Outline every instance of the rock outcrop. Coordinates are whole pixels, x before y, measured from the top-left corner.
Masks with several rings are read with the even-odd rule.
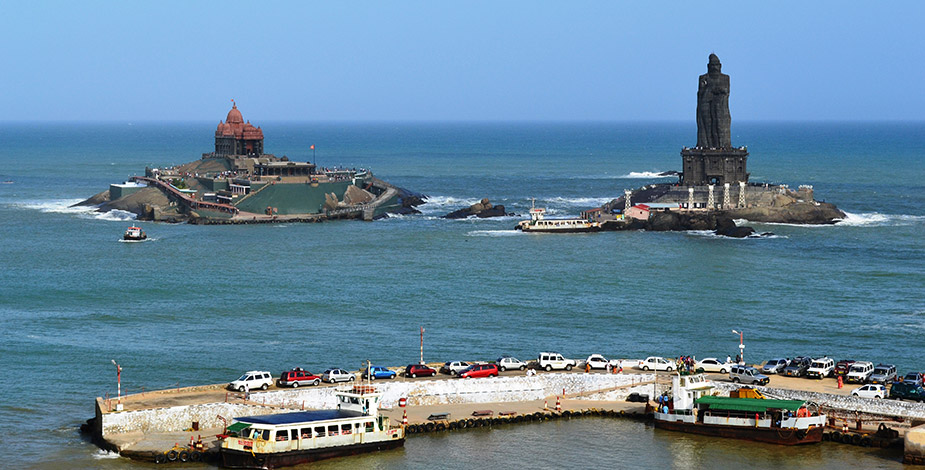
[[[716,212],[696,212],[692,213],[672,212],[653,212],[648,220],[629,219],[612,221],[605,221],[602,225],[602,230],[607,231],[639,230],[656,231],[713,231],[718,235],[736,238],[742,238],[750,236],[756,232],[753,228],[744,226],[737,226],[730,217]]]
[[[459,219],[474,216],[480,218],[498,217],[507,215],[504,205],[492,205],[488,198],[483,198],[480,202],[472,205],[468,208],[458,210],[443,216],[443,218],[452,219]]]

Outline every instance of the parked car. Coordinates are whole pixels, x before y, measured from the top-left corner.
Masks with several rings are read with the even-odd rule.
[[[586,367],[584,366],[589,364],[591,369],[603,369],[605,370],[613,366],[619,367],[619,360],[608,360],[600,354],[592,354],[582,363],[582,367]]]
[[[706,372],[717,372],[725,375],[735,363],[727,363],[716,358],[705,358],[695,363],[694,370],[702,369]]]
[[[849,367],[848,373],[845,380],[849,383],[865,383],[868,379],[872,372],[874,367],[872,363],[867,361],[857,361]]]
[[[565,370],[570,370],[577,365],[575,360],[564,358],[561,354],[553,352],[540,352],[537,361],[539,368],[549,371],[554,369]]]
[[[282,372],[276,384],[280,387],[289,387],[296,388],[302,385],[319,385],[321,382],[321,377],[313,374],[312,373],[301,368],[294,368],[289,371]]]
[[[775,358],[767,361],[762,368],[760,372],[767,374],[776,374],[781,372],[790,362],[785,358]]]
[[[415,378],[419,376],[434,376],[438,373],[436,370],[425,365],[419,364],[412,364],[407,366],[404,372],[405,377]]]
[[[912,382],[903,382],[895,382],[890,388],[889,397],[898,400],[910,400],[914,401],[925,402],[925,389],[919,384]]]
[[[236,380],[229,383],[227,387],[231,390],[236,390],[240,392],[244,392],[246,387],[249,390],[254,390],[258,389],[266,390],[273,384],[274,380],[270,372],[266,371],[248,371],[243,374]]]
[[[440,372],[445,374],[456,375],[460,372],[469,368],[472,364],[468,362],[462,361],[448,361],[440,368]]]
[[[322,375],[322,381],[332,383],[341,382],[347,382],[354,381],[356,378],[354,374],[342,369],[332,368],[324,371]]]
[[[830,376],[833,372],[835,368],[834,360],[827,357],[821,357],[813,360],[806,372],[806,377],[821,379]]]
[[[757,368],[749,366],[739,365],[733,365],[730,371],[730,379],[735,383],[742,383],[764,385],[768,384],[770,379],[768,376],[761,374]]]
[[[494,364],[474,364],[467,369],[459,373],[457,377],[464,378],[496,377],[497,377],[499,372],[497,366]]]
[[[808,357],[799,356],[790,361],[789,365],[784,368],[779,374],[792,377],[801,377],[805,375],[811,363],[812,359]]]
[[[652,356],[640,361],[637,367],[645,371],[654,370],[673,371],[675,368],[675,362],[669,360],[662,357]]]
[[[513,370],[526,370],[527,364],[514,357],[506,356],[498,358],[496,362],[498,366],[500,371]]]
[[[923,374],[918,372],[910,372],[905,375],[901,380],[901,382],[908,383],[912,383],[916,385],[921,386],[925,383],[925,380],[923,380]]]
[[[383,366],[372,366],[362,372],[362,379],[368,379],[372,380],[381,379],[394,379],[397,375],[397,373]]]
[[[833,373],[834,377],[843,376],[847,376],[848,372],[851,365],[857,361],[854,360],[841,360],[836,363],[835,369]]]
[[[884,384],[892,382],[896,379],[896,366],[881,363],[876,366],[868,378],[868,382],[874,384]]]
[[[883,385],[877,384],[867,384],[852,390],[851,395],[856,397],[881,399],[887,397],[887,390]]]

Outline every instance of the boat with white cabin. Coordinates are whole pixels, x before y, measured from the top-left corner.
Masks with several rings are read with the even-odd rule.
[[[125,232],[123,236],[123,240],[130,241],[141,241],[146,239],[147,237],[146,233],[139,227],[135,226],[130,226]]]
[[[573,233],[596,232],[601,230],[601,223],[585,219],[545,219],[546,208],[535,208],[535,201],[529,212],[532,219],[519,222],[515,228],[524,232],[565,233]]]
[[[740,398],[736,396],[721,396],[714,394],[715,386],[701,374],[691,375],[676,374],[673,378],[672,399],[654,412],[655,428],[705,435],[734,438],[786,445],[794,445],[821,442],[826,418],[818,409],[811,411],[808,403],[802,400],[782,400],[762,398]],[[739,395],[735,392],[729,395]]]
[[[381,395],[372,385],[359,384],[336,390],[337,409],[296,412],[235,418],[227,428],[220,448],[221,466],[227,468],[256,469],[269,469],[302,464],[329,458],[397,448],[403,446],[405,438],[403,426],[392,426],[388,417],[380,415],[378,411]]]

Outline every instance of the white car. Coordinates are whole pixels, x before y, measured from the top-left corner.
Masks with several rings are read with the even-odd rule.
[[[654,357],[649,357],[642,361],[640,361],[637,367],[645,371],[651,370],[672,371],[675,369],[675,362],[662,357],[652,356]]]
[[[245,389],[252,390],[261,389],[266,390],[273,384],[274,380],[270,372],[266,371],[249,371],[244,373],[241,377],[236,380],[229,383],[228,388],[232,390],[236,390],[244,393]]]
[[[852,396],[866,398],[873,398],[882,399],[886,397],[888,393],[884,385],[878,384],[869,384],[855,389],[851,391]]]
[[[706,372],[717,372],[723,374],[725,374],[730,371],[734,363],[727,363],[716,358],[705,358],[695,363],[694,370],[702,369]]]
[[[834,372],[835,366],[835,361],[827,357],[821,357],[813,360],[806,374],[807,377],[821,379],[830,375]]]
[[[332,383],[341,382],[353,382],[356,378],[354,374],[342,369],[329,369],[324,371],[322,375],[322,380],[326,382]]]
[[[549,371],[556,369],[570,370],[577,365],[576,361],[574,360],[564,358],[561,354],[553,352],[540,352],[537,361],[539,368]]]
[[[461,372],[469,368],[473,364],[465,361],[448,361],[440,368],[440,372],[452,375],[457,375]]]
[[[607,369],[611,367],[615,366],[619,367],[619,360],[608,360],[603,356],[599,354],[592,354],[582,363],[582,367],[589,364],[591,369]]]
[[[858,361],[851,364],[846,377],[846,382],[851,383],[866,383],[873,371],[874,367],[872,363],[867,361]]]
[[[500,371],[513,370],[526,370],[527,364],[514,357],[502,357],[497,360],[497,364]]]

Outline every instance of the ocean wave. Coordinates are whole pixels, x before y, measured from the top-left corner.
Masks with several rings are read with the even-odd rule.
[[[518,230],[509,229],[511,230],[476,230],[467,232],[467,236],[484,237],[493,237],[516,236],[521,235],[525,232]]]
[[[663,172],[659,171],[644,171],[642,172],[631,172],[625,175],[623,175],[619,178],[634,179],[640,179],[663,178],[676,178],[678,175],[662,175]]]
[[[428,196],[426,202],[422,207],[432,206],[447,207],[451,206],[468,207],[476,203],[480,202],[481,198],[477,199],[455,197],[451,196]]]
[[[573,198],[561,197],[554,197],[552,198],[541,199],[538,201],[559,205],[591,208],[599,206],[614,199],[614,197],[592,198],[594,197],[577,197]]]
[[[90,455],[95,459],[115,459],[120,458],[120,453],[107,451],[102,449],[98,449],[97,451]]]
[[[115,209],[108,212],[98,213],[100,212],[94,212],[86,214],[92,218],[100,220],[113,221],[127,221],[136,219],[136,214],[126,211]]]
[[[838,221],[835,225],[842,226],[895,226],[912,225],[919,222],[925,221],[925,216],[921,216],[900,214],[884,214],[876,212],[866,213],[853,213],[845,212],[846,216],[844,219]]]
[[[714,238],[728,240],[764,239],[785,239],[789,238],[788,236],[769,233],[762,233],[756,232],[746,237],[739,238],[720,235],[716,234],[715,231],[709,230],[689,230],[684,232],[690,235],[707,238]]]
[[[131,212],[116,209],[106,212],[98,212],[98,206],[73,206],[84,199],[54,199],[56,200],[30,201],[10,204],[11,207],[15,207],[27,210],[36,210],[43,213],[68,214],[77,216],[82,218],[93,219],[108,221],[124,221],[135,220],[137,216]]]

